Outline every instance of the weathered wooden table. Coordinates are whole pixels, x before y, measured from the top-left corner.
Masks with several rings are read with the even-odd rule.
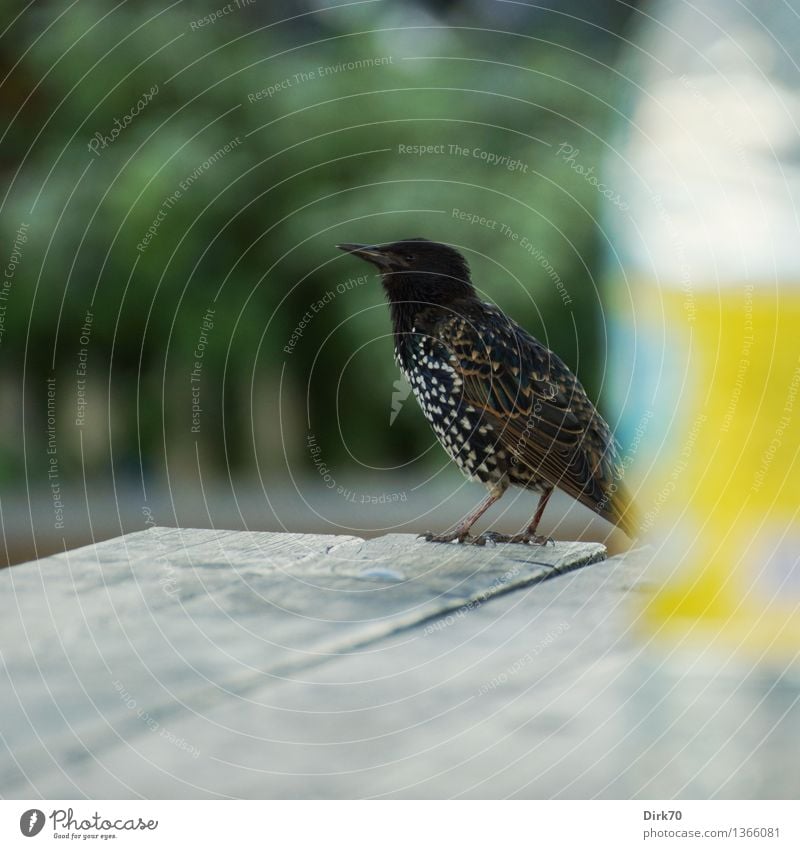
[[[366,541],[351,537],[154,528],[1,572],[0,796],[17,798],[218,797],[552,797],[797,796],[799,682],[780,670],[654,646],[636,625],[637,601],[648,559],[646,550],[604,561],[604,547],[589,543],[481,548],[428,544],[404,534]]]

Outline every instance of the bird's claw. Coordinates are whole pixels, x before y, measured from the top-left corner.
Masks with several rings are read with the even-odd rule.
[[[446,534],[435,534],[432,532],[427,532],[417,536],[417,538],[430,542],[447,543],[456,542],[460,544],[477,544],[481,545],[484,543],[480,543],[468,533],[462,532],[454,532]]]
[[[487,531],[475,537],[466,532],[454,532],[443,534],[435,534],[431,532],[419,534],[417,538],[430,542],[445,543],[456,542],[460,544],[482,546],[489,544],[493,545],[500,543],[545,545],[549,543],[555,545],[555,540],[551,537],[547,537],[540,535],[533,535],[526,533],[509,535],[493,531]]]
[[[534,535],[529,538],[529,542],[535,544],[544,546],[550,543],[555,547],[556,543],[553,537],[547,536],[547,537],[540,535]]]
[[[475,544],[483,545],[487,542],[500,543],[545,545],[551,542],[555,547],[555,540],[551,537],[545,537],[540,535],[525,533],[510,535],[492,531],[487,531],[476,538]]]
[[[502,542],[512,542],[512,536],[492,531],[488,531],[479,535],[476,539],[476,543],[480,545],[484,545],[488,542],[494,544]]]

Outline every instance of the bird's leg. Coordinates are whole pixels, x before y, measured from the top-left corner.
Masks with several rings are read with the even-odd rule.
[[[540,521],[553,490],[552,487],[545,490],[540,497],[535,514],[525,531],[519,534],[507,535],[494,532],[487,532],[481,535],[477,540],[501,542],[545,545],[549,542],[555,544],[554,540],[550,537],[544,537],[536,533]]]
[[[450,533],[439,535],[428,533],[420,535],[427,541],[442,542],[451,542],[456,540],[460,543],[472,542],[469,531],[474,523],[495,503],[502,497],[507,486],[496,485],[491,489],[486,499],[473,511],[465,516]],[[485,540],[480,537],[473,541],[478,544],[484,544]]]
[[[536,534],[537,529],[542,516],[553,490],[554,489],[550,488],[544,491],[541,496],[534,516],[525,532],[521,535],[524,539],[522,541],[544,545],[549,542],[555,545],[555,541],[550,537],[544,537]]]

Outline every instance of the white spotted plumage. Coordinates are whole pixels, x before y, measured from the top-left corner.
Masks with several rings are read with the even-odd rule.
[[[436,349],[441,347],[423,333],[414,333],[414,340],[402,351],[395,349],[395,360],[414,394],[424,415],[431,425],[438,440],[447,453],[467,477],[489,483],[500,480],[506,473],[498,468],[498,453],[495,446],[494,428],[485,422],[473,405],[463,403],[461,396],[462,380],[449,357],[444,356]]]

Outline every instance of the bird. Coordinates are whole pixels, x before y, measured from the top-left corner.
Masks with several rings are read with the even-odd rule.
[[[559,488],[635,539],[641,526],[636,507],[622,480],[624,469],[612,431],[589,398],[577,377],[553,351],[536,339],[497,306],[481,300],[472,281],[469,265],[461,252],[449,245],[417,237],[384,244],[343,243],[335,247],[377,267],[387,299],[392,323],[395,360],[444,450],[468,478],[482,482],[489,490],[485,499],[445,534],[424,533],[427,541],[484,544],[501,542],[543,545],[554,540],[538,534],[539,524],[553,490]],[[489,531],[473,537],[472,526],[513,485],[540,495],[532,521],[517,535]]]

